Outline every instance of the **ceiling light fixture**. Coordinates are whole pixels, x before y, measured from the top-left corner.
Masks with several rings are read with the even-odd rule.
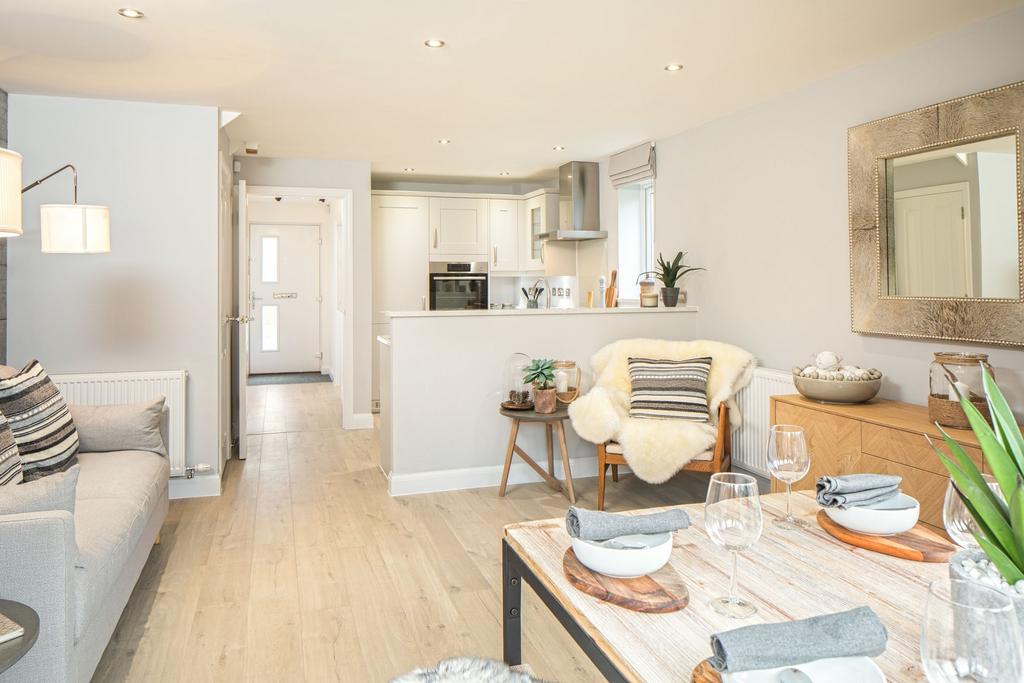
[[[447,145],[451,143],[451,139],[446,138],[442,138],[437,140],[438,144],[445,145]]]
[[[438,39],[429,39],[424,41],[424,45],[429,48],[441,48],[446,45],[445,41]]]
[[[411,173],[415,171],[415,168],[410,167],[407,167],[403,168],[403,170],[404,172]]]
[[[561,145],[555,145],[552,149],[555,151],[564,151],[565,147]]]
[[[679,71],[683,69],[683,65],[678,63],[670,63],[663,68],[667,71],[672,72]]]
[[[144,12],[140,10],[132,8],[121,8],[117,10],[117,14],[125,18],[132,19],[141,19],[145,17]]]
[[[507,171],[506,171],[499,172],[498,176],[509,176],[510,174],[511,173]]]

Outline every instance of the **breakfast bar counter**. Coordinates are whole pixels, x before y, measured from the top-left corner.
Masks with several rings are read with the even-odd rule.
[[[590,388],[590,357],[609,342],[627,338],[695,339],[697,307],[670,308],[552,309],[457,311],[411,311],[390,313],[390,345],[381,356],[381,466],[388,478],[391,495],[499,486],[509,431],[508,420],[497,412],[504,394],[506,361],[518,351],[531,357],[575,361],[582,371],[584,392]],[[596,476],[596,447],[577,438],[567,419],[565,429],[573,477]],[[530,430],[519,438],[525,452],[545,453],[544,430]],[[514,463],[507,482],[512,485],[541,479],[523,462]],[[555,463],[555,478],[565,480],[560,463]]]

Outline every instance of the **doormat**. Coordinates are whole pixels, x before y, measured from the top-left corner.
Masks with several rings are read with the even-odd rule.
[[[331,376],[315,372],[306,372],[304,373],[282,373],[250,375],[247,382],[249,386],[291,384],[322,383],[327,383],[331,382]]]

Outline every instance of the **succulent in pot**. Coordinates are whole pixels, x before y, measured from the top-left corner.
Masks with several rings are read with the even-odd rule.
[[[950,562],[950,576],[989,584],[1014,598],[1018,619],[1024,624],[1024,439],[1008,403],[986,367],[982,366],[982,380],[992,421],[991,426],[972,401],[957,390],[960,403],[975,435],[997,486],[992,488],[962,447],[940,427],[949,455],[932,445],[941,461],[949,472],[957,493],[973,519],[977,528],[974,535],[982,551],[963,551],[954,555]]]
[[[671,262],[664,260],[663,255],[659,253],[656,270],[643,272],[639,276],[654,275],[662,284],[661,294],[663,302],[666,307],[675,307],[678,303],[680,296],[680,290],[677,285],[688,273],[705,270],[704,268],[687,266],[684,261],[687,252],[679,251]],[[683,292],[683,304],[687,303]]]
[[[524,384],[532,384],[534,396],[534,410],[538,413],[554,413],[556,409],[555,368],[555,362],[551,359],[538,358],[533,360],[530,365],[525,368],[523,378]]]

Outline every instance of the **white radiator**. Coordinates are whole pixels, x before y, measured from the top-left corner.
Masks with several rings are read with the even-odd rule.
[[[737,396],[738,405],[742,418],[742,425],[733,435],[731,444],[733,462],[742,468],[769,477],[766,454],[766,447],[771,424],[770,411],[770,396],[796,393],[791,373],[763,368],[757,368],[749,385],[740,391]]]
[[[186,457],[185,437],[186,433],[186,388],[187,370],[169,371],[69,374],[55,374],[51,377],[69,404],[90,405],[119,405],[143,402],[162,396],[166,398],[166,423],[163,430],[167,440],[166,444],[172,477],[185,475]]]

